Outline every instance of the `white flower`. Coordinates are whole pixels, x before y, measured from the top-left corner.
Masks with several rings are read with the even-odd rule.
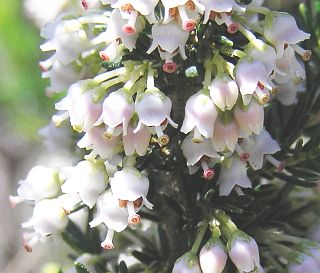
[[[107,140],[104,136],[105,128],[94,127],[88,131],[77,144],[79,148],[93,149],[92,150],[92,157],[95,158],[94,154],[95,155],[97,155],[101,156],[101,158],[105,159],[109,159],[115,154],[120,151],[119,145],[119,141],[120,141],[119,137],[114,137],[110,140]]]
[[[138,132],[134,133],[134,128],[129,125],[126,135],[122,137],[123,139],[123,144],[125,153],[127,156],[132,155],[136,152],[139,156],[144,156],[146,153],[149,146],[150,138],[151,138],[151,134],[147,128],[148,127],[145,127],[141,128]]]
[[[99,119],[94,125],[99,125],[103,122],[106,126],[107,130],[105,133],[105,137],[108,139],[112,139],[115,136],[119,136],[122,132],[124,136],[127,134],[127,129],[129,122],[132,117],[134,113],[135,108],[134,103],[132,97],[127,94],[125,90],[120,89],[112,93],[104,100],[102,113]]]
[[[245,152],[249,153],[249,160],[248,158],[249,163],[254,170],[257,170],[262,168],[264,156],[273,154],[281,150],[277,142],[272,138],[268,132],[267,132],[264,128],[259,135],[253,135],[252,137],[244,138],[240,146],[243,150]]]
[[[225,267],[226,265],[227,259],[228,257],[224,247],[223,244],[220,239],[214,238],[214,239],[207,242],[203,247],[200,252],[199,258],[200,262],[200,266],[202,270],[203,273],[221,273]]]
[[[246,163],[236,158],[229,158],[226,160],[227,161],[222,163],[222,167],[220,175],[218,180],[219,182],[219,190],[220,196],[228,196],[234,187],[237,185],[243,188],[251,188],[252,186],[251,182],[247,176],[247,172]]]
[[[149,182],[148,178],[140,173],[136,168],[132,167],[125,167],[120,171],[116,172],[112,178],[110,179],[110,183],[113,195],[123,202],[119,206],[127,207],[129,216],[128,221],[132,224],[137,224],[140,220],[140,216],[136,214],[135,209],[140,209],[141,206],[144,205],[150,209],[154,206],[147,200],[147,194],[149,187]]]
[[[178,125],[171,119],[170,115],[172,104],[171,100],[163,93],[158,89],[155,88],[151,90],[146,90],[141,96],[137,97],[135,104],[135,108],[137,115],[138,113],[139,120],[138,124],[134,132],[135,133],[142,129],[143,126],[146,126],[154,128],[158,137],[159,141],[161,145],[166,145],[169,141],[169,137],[163,133],[162,125],[166,125],[168,121],[175,129]]]
[[[171,54],[172,56],[176,54],[177,50],[179,52],[183,59],[186,59],[187,57],[185,53],[185,46],[189,36],[189,32],[185,31],[178,26],[175,22],[171,22],[167,24],[157,23],[152,26],[152,43],[150,47],[147,52],[149,54],[155,50],[158,46],[159,51],[165,51]]]
[[[312,256],[314,259],[314,260],[317,264],[320,270],[320,247],[318,244],[318,247],[314,247],[310,248],[310,252]]]
[[[234,112],[234,116],[240,130],[240,134],[244,137],[246,137],[253,134],[258,134],[262,131],[264,122],[264,110],[262,106],[254,101],[251,101],[249,105],[245,108],[247,109],[242,109],[238,106],[235,107]]]
[[[102,194],[99,198],[97,202],[97,213],[95,217],[89,224],[91,228],[99,225],[103,223],[108,227],[108,232],[105,240],[101,244],[102,247],[106,249],[110,249],[114,248],[113,242],[112,242],[114,231],[119,232],[123,231],[127,227],[128,223],[128,213],[127,209],[121,208],[119,205],[119,200],[114,196],[110,190]]]
[[[298,99],[297,98],[298,93],[305,91],[303,84],[300,84],[296,85],[293,81],[289,81],[286,83],[280,84],[279,87],[279,93],[274,97],[284,105],[291,105],[297,103]]]
[[[240,273],[253,272],[253,270],[260,265],[260,261],[259,252],[258,246],[256,242],[253,238],[242,232],[238,231],[237,233],[230,243],[230,249],[228,252],[230,258]]]
[[[229,77],[225,75],[224,76],[215,78],[211,83],[209,87],[210,92],[210,96],[214,103],[221,111],[230,110],[232,109],[236,102],[238,97],[239,92],[238,87],[235,81],[234,81]]]
[[[264,34],[265,38],[275,46],[277,51],[277,56],[280,57],[283,55],[284,49],[285,44],[296,44],[300,42],[310,38],[310,34],[304,32],[299,29],[295,20],[294,17],[287,13],[274,11],[269,13],[266,17],[264,25]]]
[[[201,273],[200,264],[199,266],[199,261],[195,254],[188,252],[177,260],[172,271],[172,273]]]
[[[233,151],[238,141],[239,135],[239,129],[237,125],[234,121],[230,121],[229,123],[225,124],[218,118],[215,123],[212,141],[213,147],[214,147],[216,151],[221,152],[229,151]]]
[[[100,194],[105,190],[106,186],[107,176],[106,172],[102,168],[95,164],[89,161],[84,160],[84,161],[79,162],[76,166],[72,168],[70,175],[61,188],[64,193],[78,193],[82,201],[90,208],[94,206]]]
[[[214,123],[218,115],[217,111],[212,101],[209,96],[200,91],[190,97],[187,101],[185,108],[185,117],[180,131],[186,134],[193,130],[197,131],[201,134],[199,137],[201,141],[201,135],[207,138],[211,138],[213,134]]]
[[[31,219],[21,225],[24,228],[33,228],[41,236],[46,236],[59,233],[66,228],[68,222],[68,218],[65,211],[61,205],[59,200],[55,198],[56,199],[45,199],[40,201],[36,203],[33,211],[33,215]]]
[[[101,113],[102,107],[102,103],[95,103],[93,100],[93,96],[96,88],[100,88],[91,80],[83,80],[75,83],[70,86],[67,96],[60,101],[61,102],[56,103],[55,108],[62,111],[67,111],[70,117],[70,122],[74,129],[75,130],[80,132],[90,130],[93,126],[95,121],[97,120]]]
[[[25,180],[19,181],[19,186],[17,192],[18,192],[18,196],[24,200],[33,200],[38,203],[41,200],[54,197],[61,191],[60,187],[60,183],[59,174],[56,170],[42,166],[34,166],[29,172]]]
[[[122,6],[130,4],[134,10],[138,11],[141,15],[145,16],[151,25],[152,24],[156,22],[156,18],[155,15],[154,10],[159,1],[160,0],[117,0],[116,2],[112,4],[112,8],[121,8]],[[130,11],[130,10],[127,12],[132,12],[132,10]]]
[[[242,60],[238,62],[235,68],[235,76],[244,104],[247,105],[251,101],[251,97],[255,92],[258,97],[260,102],[263,104],[269,101],[269,95],[262,91],[265,86],[270,91],[274,90],[268,78],[268,73],[265,66],[262,62],[254,60],[253,61],[247,60]]]
[[[64,20],[55,25],[53,36],[45,44],[41,45],[42,51],[50,51],[55,50],[56,57],[61,63],[66,65],[72,62],[77,59],[81,52],[89,48],[90,44],[83,26],[79,21],[75,19],[69,20]]]
[[[205,24],[207,23],[210,17],[210,13],[213,11],[217,13],[222,13],[231,12],[233,8],[234,5],[236,4],[234,0],[223,0],[225,1],[217,0],[199,0],[199,2],[205,6],[205,14],[203,22]]]

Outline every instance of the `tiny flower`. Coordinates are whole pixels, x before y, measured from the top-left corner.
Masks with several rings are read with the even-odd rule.
[[[247,176],[247,172],[246,163],[236,158],[228,158],[222,163],[222,167],[220,175],[218,180],[219,182],[219,192],[220,196],[228,196],[231,192],[233,188],[237,185],[243,188],[251,188],[252,186],[251,182]]]
[[[237,100],[239,91],[236,82],[234,81],[229,77],[225,75],[224,76],[218,77],[214,79],[211,83],[209,87],[210,92],[210,96],[215,105],[222,111],[229,110],[231,110],[235,104]]]
[[[123,202],[119,204],[122,207],[127,207],[129,216],[128,220],[130,224],[137,224],[140,220],[140,216],[136,214],[135,209],[139,209],[143,204],[151,210],[153,206],[147,199],[147,194],[149,187],[149,181],[147,177],[142,175],[136,168],[132,167],[125,167],[120,171],[116,172],[112,178],[110,179],[110,183],[113,195]]]
[[[152,26],[152,43],[150,47],[147,52],[149,54],[157,48],[161,51],[165,51],[171,54],[176,54],[176,52],[179,52],[183,59],[186,59],[187,57],[185,53],[185,46],[189,36],[189,33],[180,28],[175,22],[171,22],[167,24],[157,23]],[[174,35],[171,34],[174,33]]]
[[[169,141],[169,137],[163,133],[162,125],[166,125],[168,122],[176,129],[178,125],[171,119],[170,115],[172,104],[171,100],[163,93],[158,89],[156,88],[151,90],[146,90],[141,96],[137,97],[135,104],[135,108],[137,115],[138,113],[139,120],[138,124],[134,132],[135,133],[142,129],[143,126],[154,128],[159,140],[160,145],[166,145]]]
[[[235,76],[244,104],[247,105],[251,100],[251,96],[255,93],[258,97],[260,103],[263,104],[269,101],[269,95],[264,93],[262,89],[266,88],[271,91],[274,89],[269,81],[268,74],[266,68],[262,62],[254,60],[255,61],[243,60],[239,61],[235,68]]]
[[[105,159],[109,159],[115,154],[121,150],[119,146],[119,141],[120,141],[119,137],[114,137],[110,140],[107,140],[104,136],[105,130],[106,129],[97,127],[94,127],[88,131],[79,141],[76,145],[80,148],[92,149],[92,156],[90,156],[94,159],[97,155],[101,156],[101,158]]]
[[[175,263],[172,273],[201,273],[201,269],[199,263],[199,261],[196,255],[191,252],[188,252],[178,259]]]
[[[254,170],[257,170],[262,168],[264,156],[273,154],[281,150],[280,147],[276,141],[272,138],[268,132],[267,132],[264,128],[259,135],[254,135],[251,137],[244,138],[241,144],[240,145],[243,151],[248,153],[250,157],[248,158],[249,163]]]
[[[228,249],[229,249],[228,253],[230,258],[240,273],[253,272],[260,264],[259,250],[256,242],[253,238],[246,234],[240,231],[236,231],[233,235],[232,239],[228,240]]]
[[[205,6],[205,14],[203,23],[206,24],[208,21],[212,12],[219,13],[228,13],[232,11],[234,5],[236,5],[235,1],[233,0],[226,0],[222,1],[218,0],[199,0],[199,2]]]
[[[126,136],[121,137],[123,138],[123,144],[125,153],[127,156],[132,155],[136,152],[138,155],[143,156],[145,155],[149,146],[150,138],[151,138],[151,134],[147,128],[148,127],[145,127],[141,128],[138,132],[134,133],[134,128],[129,125]]]
[[[227,259],[228,257],[224,246],[221,240],[216,238],[213,238],[206,243],[201,250],[199,255],[200,265],[201,268],[203,273],[221,273],[224,269],[226,265]]]
[[[242,109],[238,106],[235,107],[234,112],[234,116],[240,130],[241,135],[245,137],[246,137],[253,134],[258,134],[262,131],[264,122],[264,110],[262,106],[254,101],[251,101],[249,105],[247,107],[243,107],[247,109]]]
[[[33,215],[31,219],[21,225],[24,228],[33,228],[41,236],[46,236],[59,233],[65,229],[68,223],[68,219],[65,211],[61,205],[59,199],[45,199],[36,203],[33,211]]]
[[[209,96],[201,92],[198,92],[190,97],[187,101],[185,108],[185,117],[180,131],[186,134],[193,130],[195,131],[194,141],[198,140],[201,141],[203,135],[206,138],[211,138],[213,134],[214,123],[218,115],[217,111],[212,101]],[[200,136],[195,136],[197,132]]]
[[[217,152],[233,151],[234,150],[239,138],[239,129],[237,125],[234,121],[231,121],[226,124],[225,124],[218,118],[215,123],[212,141],[213,146]]]
[[[70,175],[61,188],[64,193],[77,193],[80,197],[84,204],[86,204],[90,209],[94,206],[100,194],[105,190],[106,186],[107,175],[106,172],[97,165],[89,161],[84,160],[84,161],[79,162],[76,166],[72,168]]]
[[[127,135],[127,129],[129,122],[132,117],[134,113],[134,108],[135,110],[134,103],[132,97],[126,94],[125,90],[119,90],[112,93],[104,100],[102,113],[95,125],[99,125],[103,122],[106,126],[107,130],[106,129],[105,135],[106,139],[111,139],[115,136],[120,135],[123,131],[123,135]]]
[[[305,33],[299,29],[295,20],[294,17],[287,13],[274,11],[269,13],[266,17],[264,25],[264,35],[268,41],[272,43],[276,48],[277,52],[277,56],[280,57],[283,55],[284,49],[285,44],[296,44],[300,42],[310,38],[310,34]]]
[[[96,87],[94,82],[90,80],[83,80],[75,83],[70,86],[67,96],[55,105],[56,109],[61,111],[65,111],[69,114],[70,118],[70,122],[74,129],[75,130],[80,132],[89,130],[94,126],[94,122],[97,120],[101,113],[102,105],[101,103],[95,103],[93,100],[93,95],[95,91],[95,88],[99,88],[98,86]]]
[[[42,166],[34,166],[29,172],[25,180],[19,181],[19,186],[17,191],[19,197],[23,200],[33,200],[38,203],[41,200],[54,197],[61,191],[60,186],[60,181],[58,172],[54,169]]]
[[[317,263],[315,259],[313,257],[306,254],[303,254],[301,258],[301,262],[299,263],[293,262],[289,264],[288,269],[289,273],[298,273],[305,272],[312,273],[316,273],[320,272],[320,267]]]
[[[108,227],[108,231],[107,235],[105,239],[101,244],[102,247],[106,249],[114,249],[113,240],[114,231],[119,232],[123,231],[127,227],[128,223],[128,212],[126,209],[119,207],[119,203],[118,198],[115,197],[110,190],[108,190],[100,196],[97,202],[97,213],[95,217],[89,224],[91,228],[99,225],[103,223]]]

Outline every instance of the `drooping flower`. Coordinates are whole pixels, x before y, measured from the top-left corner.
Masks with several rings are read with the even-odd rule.
[[[172,273],[201,273],[201,269],[199,263],[198,257],[193,253],[191,252],[189,252],[185,254],[176,261],[173,268]]]
[[[185,117],[180,131],[186,134],[193,130],[194,130],[194,141],[197,142],[197,141],[201,142],[202,136],[206,138],[211,138],[213,134],[214,123],[218,115],[217,111],[210,97],[202,92],[198,92],[190,97],[187,101],[185,108]]]
[[[244,137],[246,137],[253,134],[258,134],[262,131],[264,122],[264,111],[263,107],[259,104],[252,100],[249,105],[245,108],[247,109],[242,109],[238,106],[235,107],[234,112],[234,116],[240,130],[240,134]]]
[[[199,256],[200,264],[201,269],[203,273],[221,273],[224,269],[226,265],[227,259],[228,257],[224,246],[221,240],[217,238],[213,238],[207,242],[203,247],[200,252]]]
[[[151,210],[153,206],[147,199],[147,194],[149,187],[149,182],[148,178],[139,172],[136,168],[132,167],[125,167],[120,171],[116,172],[112,178],[110,179],[110,183],[113,195],[121,201],[120,204],[121,207],[127,208],[129,216],[128,221],[132,224],[137,224],[140,220],[140,216],[136,214],[135,209],[140,209],[143,204]]]
[[[146,90],[141,96],[137,97],[135,104],[135,108],[137,115],[138,113],[139,120],[138,124],[134,132],[135,133],[142,129],[143,126],[154,128],[159,140],[160,145],[166,145],[169,141],[169,137],[163,133],[162,126],[166,126],[168,123],[176,129],[178,125],[171,119],[170,115],[172,104],[171,100],[163,93],[159,89],[155,88],[151,90]]]
[[[293,45],[310,38],[310,34],[308,34],[299,29],[295,20],[294,17],[287,13],[283,12],[278,12],[274,11],[269,13],[266,17],[264,25],[264,37],[276,47],[278,59],[283,55],[285,45]]]
[[[134,128],[129,125],[126,135],[122,137],[123,139],[123,144],[125,153],[127,156],[132,155],[136,152],[139,156],[143,156],[146,154],[149,144],[151,136],[151,134],[147,128],[148,127],[145,127],[141,128],[138,132],[134,133]]]
[[[247,172],[246,163],[237,158],[232,157],[227,159],[222,163],[222,167],[220,175],[218,180],[219,182],[219,192],[220,196],[228,196],[231,192],[233,188],[237,185],[243,188],[249,188],[253,187],[251,182],[247,176]]]
[[[235,81],[232,80],[229,76],[225,75],[219,77],[217,77],[212,81],[209,87],[210,92],[210,96],[215,105],[222,111],[229,110],[231,110],[235,104],[237,100],[239,92],[238,87]]]
[[[259,250],[256,242],[253,238],[246,234],[240,231],[236,231],[231,240],[228,241],[229,250],[228,253],[230,258],[240,273],[253,272],[260,264]]]
[[[128,212],[126,209],[119,207],[119,202],[118,198],[114,196],[110,190],[108,190],[100,196],[97,202],[97,213],[95,217],[89,224],[91,228],[99,225],[103,223],[108,227],[108,231],[105,240],[101,244],[102,247],[106,249],[113,249],[114,245],[112,241],[113,239],[114,231],[119,232],[123,231],[127,227],[128,223]]]
[[[293,262],[289,264],[288,269],[289,273],[296,273],[305,272],[316,273],[320,271],[320,267],[317,263],[315,259],[311,256],[306,254],[301,254],[301,263],[299,263]]]
[[[112,93],[104,100],[102,113],[95,125],[99,125],[103,122],[106,126],[107,129],[104,135],[107,139],[111,139],[115,136],[119,136],[122,132],[125,136],[127,133],[127,128],[130,121],[134,113],[135,106],[132,97],[128,95],[125,91],[120,89]]]
[[[100,194],[104,191],[106,187],[107,175],[105,171],[100,167],[98,165],[86,160],[79,162],[76,166],[72,168],[70,175],[61,188],[64,193],[71,193],[78,194],[85,205],[86,204],[90,209],[94,206]]]

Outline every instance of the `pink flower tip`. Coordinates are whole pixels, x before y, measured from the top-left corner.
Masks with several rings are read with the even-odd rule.
[[[135,225],[139,224],[139,223],[141,219],[141,218],[138,214],[134,214],[136,215],[129,216],[128,220],[129,224]]]
[[[202,177],[206,180],[208,180],[208,181],[213,179],[215,175],[215,171],[213,169],[209,168],[210,169],[204,170]]]
[[[233,23],[229,25],[227,29],[228,33],[233,34],[237,32],[238,30],[238,24],[237,23]]]
[[[104,51],[100,51],[99,53],[99,57],[104,61],[109,61],[110,58],[109,57]]]
[[[242,154],[241,153],[240,159],[241,161],[245,161],[249,160],[250,156],[250,154],[246,152]]]
[[[136,30],[134,26],[127,24],[126,24],[122,27],[122,31],[127,34],[132,34],[136,33]]]
[[[176,63],[172,62],[168,62],[164,64],[163,65],[163,71],[167,73],[172,73],[176,72],[177,68],[177,67]]]
[[[109,243],[111,242],[107,243],[101,243],[101,247],[105,249],[105,250],[109,250],[114,249],[114,247],[113,243]]]
[[[182,27],[185,31],[191,31],[195,29],[196,23],[194,20],[189,19],[189,20],[184,21]]]
[[[83,8],[87,10],[88,8],[88,4],[86,0],[82,0],[81,3],[83,7]]]

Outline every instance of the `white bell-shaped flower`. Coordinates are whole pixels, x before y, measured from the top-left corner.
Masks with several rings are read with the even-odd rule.
[[[141,96],[137,97],[135,104],[135,108],[137,115],[138,113],[139,120],[138,124],[134,132],[135,133],[142,129],[143,126],[154,128],[158,137],[160,145],[166,145],[169,141],[169,137],[163,133],[162,125],[166,125],[168,123],[175,128],[179,126],[171,119],[170,115],[172,104],[171,100],[163,93],[159,89],[155,89],[150,90],[146,90]]]
[[[144,156],[146,153],[149,146],[151,135],[151,134],[147,128],[148,127],[145,127],[141,128],[138,132],[134,133],[134,128],[129,125],[126,135],[122,137],[123,139],[123,144],[125,153],[127,156],[132,155],[136,152],[139,156]]]
[[[260,264],[259,250],[256,241],[251,237],[243,232],[237,231],[237,234],[233,236],[232,240],[227,244],[230,245],[230,249],[228,252],[230,258],[240,273],[253,272]]]
[[[132,224],[136,224],[140,221],[140,217],[135,213],[135,208],[138,209],[143,205],[144,205],[150,209],[154,206],[147,200],[147,195],[149,187],[149,182],[148,178],[139,172],[136,168],[132,167],[125,167],[120,171],[116,172],[110,180],[111,189],[114,196],[123,201],[128,201],[122,206],[127,207],[129,215],[128,221]]]
[[[44,44],[40,46],[43,51],[48,51],[55,50],[57,59],[62,63],[66,65],[72,62],[77,59],[81,52],[87,49],[90,45],[88,38],[82,24],[76,19],[72,19],[70,20],[65,20],[55,25],[54,34],[52,38]]]
[[[114,231],[119,232],[123,231],[127,227],[128,223],[128,211],[125,209],[120,207],[118,198],[114,196],[110,190],[108,190],[99,197],[97,203],[97,213],[95,217],[89,224],[91,228],[99,225],[103,223],[108,227],[108,231],[107,235],[105,239],[101,244],[102,247],[106,249],[113,249],[114,247],[112,240],[113,239]]]
[[[152,26],[152,43],[150,47],[147,52],[149,54],[157,48],[162,51],[165,51],[173,55],[177,50],[183,59],[187,58],[185,51],[185,46],[189,36],[189,32],[185,31],[175,22],[171,22],[167,24],[157,23]]]
[[[99,88],[93,81],[89,80],[83,80],[75,83],[70,86],[67,96],[60,101],[61,102],[56,103],[55,107],[57,110],[66,111],[69,115],[71,124],[75,130],[81,132],[90,130],[94,126],[94,122],[97,120],[101,113],[102,109],[102,103],[96,103],[93,101],[93,97],[95,90],[95,88]]]
[[[272,92],[273,88],[268,78],[268,73],[265,66],[262,62],[255,60],[251,61],[247,59],[245,60],[239,61],[235,68],[235,78],[237,83],[245,105],[249,104],[251,98],[254,93],[258,96],[260,102],[263,104],[269,101],[269,96],[264,93],[260,89],[266,88]]]
[[[215,123],[212,141],[213,146],[217,152],[233,151],[234,150],[239,138],[239,129],[237,125],[233,120],[225,124],[218,118]]]
[[[211,163],[215,163],[215,161],[219,161],[220,157],[213,147],[211,139],[204,138],[201,143],[196,143],[193,139],[192,134],[189,134],[184,140],[181,145],[182,151],[187,161],[187,166],[190,167],[195,166],[198,162],[202,169],[203,169],[203,173],[202,177],[207,180],[210,180],[214,178],[215,174],[214,170],[208,165]],[[190,172],[193,173],[197,171],[199,167],[195,167],[197,168]]]
[[[223,161],[221,172],[218,180],[219,182],[219,192],[220,196],[228,196],[231,192],[233,188],[237,185],[243,188],[251,188],[252,186],[251,182],[247,176],[247,170],[246,163],[237,158],[231,157],[233,158],[228,158],[224,163]]]
[[[248,106],[243,108],[245,108],[246,109],[242,109],[238,106],[235,107],[234,112],[234,116],[240,130],[240,134],[244,137],[246,137],[253,134],[260,134],[263,128],[264,120],[264,111],[263,107],[259,104],[252,100]]]
[[[177,260],[174,265],[172,272],[173,273],[200,273],[202,272],[199,264],[199,261],[196,255],[190,252],[188,252]]]
[[[208,241],[203,247],[200,252],[199,258],[200,262],[200,266],[203,273],[221,273],[224,269],[226,265],[227,259],[228,257],[224,246],[220,239],[214,238],[213,239],[213,240]]]
[[[310,34],[304,32],[298,28],[296,21],[293,16],[287,13],[283,12],[278,12],[274,11],[269,13],[266,17],[264,25],[264,35],[266,39],[274,45],[277,51],[277,56],[280,57],[283,55],[285,43],[286,44],[290,45],[295,44],[310,38]]]
[[[276,63],[277,55],[275,50],[272,46],[268,45],[264,42],[262,40],[256,39],[252,41],[246,46],[245,51],[252,59],[262,62],[265,66],[267,75],[270,75],[274,71],[278,73],[279,69],[277,68]]]
[[[218,114],[216,109],[210,97],[202,92],[200,91],[190,97],[187,101],[185,108],[185,117],[180,131],[186,134],[193,130],[201,135],[197,137],[201,141],[203,135],[206,138],[211,138],[213,134],[214,123],[217,118]]]
[[[112,93],[104,100],[102,113],[99,119],[94,125],[99,125],[103,122],[106,126],[107,130],[106,129],[105,135],[106,139],[111,139],[115,136],[117,136],[123,133],[124,137],[127,133],[127,128],[130,121],[134,113],[135,109],[134,102],[131,96],[130,96],[123,90],[121,89]]]
[[[220,77],[216,77],[211,83],[209,87],[210,92],[210,96],[215,105],[222,111],[229,110],[231,110],[235,104],[237,100],[239,92],[238,86],[237,86],[236,82],[226,75],[224,75]]]
[[[211,12],[220,13],[227,13],[231,12],[236,4],[234,0],[226,0],[222,1],[218,0],[199,0],[200,3],[205,6],[205,14],[203,22],[205,24],[207,23],[210,17]]]
[[[32,218],[26,222],[22,224],[22,228],[33,228],[41,236],[46,236],[54,234],[58,234],[66,228],[68,222],[68,218],[65,211],[61,205],[59,200],[55,198],[56,199],[44,199],[36,203],[33,212]]]
[[[131,13],[134,10],[138,12],[142,15],[146,17],[150,24],[156,23],[156,19],[154,11],[157,4],[158,4],[159,0],[117,0],[113,5],[112,3],[112,8],[120,8],[126,6],[131,5],[130,9],[126,11]]]
[[[59,173],[54,169],[42,166],[34,166],[29,172],[26,179],[19,181],[19,186],[17,192],[19,197],[23,200],[33,200],[38,203],[41,200],[54,197],[61,191],[60,186],[61,182],[59,178]]]
[[[96,164],[95,163],[85,160],[79,162],[76,166],[72,168],[71,173],[61,188],[64,193],[77,193],[80,197],[84,204],[86,204],[90,209],[94,206],[99,196],[106,188],[107,174],[105,170]]]
[[[268,132],[267,132],[264,128],[259,135],[254,135],[251,137],[244,138],[241,144],[240,145],[243,151],[249,154],[249,158],[248,161],[251,166],[254,170],[257,170],[262,168],[264,156],[273,154],[281,150],[280,147],[276,141],[272,138]]]
[[[119,145],[120,138],[118,137],[114,137],[110,140],[107,140],[104,136],[105,130],[106,129],[97,127],[94,127],[88,131],[79,141],[76,145],[80,148],[92,149],[92,156],[90,156],[94,159],[96,155],[102,156],[100,157],[104,159],[109,159],[116,153],[121,151],[121,149]]]

